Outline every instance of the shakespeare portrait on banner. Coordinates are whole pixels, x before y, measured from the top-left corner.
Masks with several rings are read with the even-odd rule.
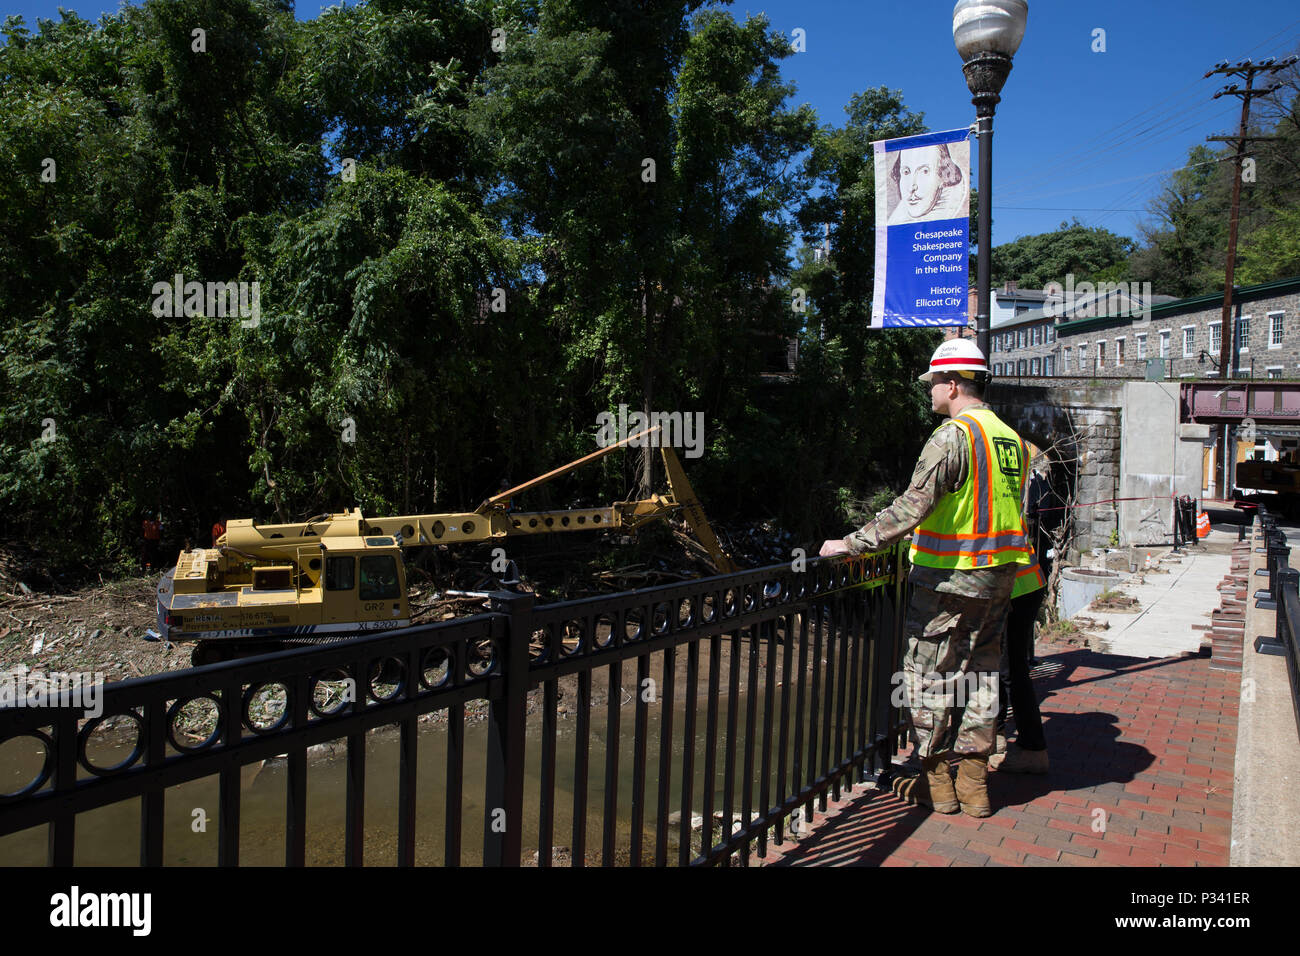
[[[967,129],[963,129],[874,142],[876,201],[876,270],[871,324],[873,328],[964,325],[968,323],[970,150]]]

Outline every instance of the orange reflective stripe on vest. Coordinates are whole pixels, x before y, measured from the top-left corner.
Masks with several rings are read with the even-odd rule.
[[[1032,563],[1017,573],[1013,587],[1012,599],[1040,590],[1047,585],[1039,563],[1035,557]]]

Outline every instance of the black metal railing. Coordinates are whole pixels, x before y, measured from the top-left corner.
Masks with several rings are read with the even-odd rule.
[[[1286,543],[1286,535],[1278,528],[1276,516],[1261,506],[1258,512],[1261,527],[1262,547],[1256,547],[1256,553],[1266,554],[1266,568],[1260,570],[1268,576],[1268,585],[1266,589],[1257,590],[1254,595],[1258,609],[1275,610],[1277,606],[1277,590],[1279,570],[1288,567],[1290,550]]]
[[[1286,660],[1297,732],[1300,737],[1300,622],[1300,571],[1289,566],[1290,549],[1286,544],[1286,535],[1278,528],[1276,518],[1262,507],[1259,512],[1264,547],[1255,551],[1267,554],[1268,589],[1255,591],[1256,607],[1275,610],[1275,627],[1273,636],[1264,635],[1256,636],[1253,647],[1257,653],[1283,656]]]
[[[898,710],[891,699],[901,655],[906,579],[903,547],[871,555],[810,561],[540,607],[528,593],[492,592],[486,614],[106,685],[100,715],[88,720],[74,706],[0,708],[0,749],[22,737],[44,753],[28,784],[0,798],[0,838],[46,826],[46,862],[60,866],[76,863],[78,826],[88,813],[129,800],[140,800],[139,862],[162,865],[168,789],[216,777],[216,863],[240,864],[242,771],[272,758],[284,758],[284,863],[293,866],[307,862],[309,747],[342,740],[345,751],[343,863],[356,866],[366,858],[367,731],[395,724],[398,761],[394,830],[397,864],[479,862],[461,846],[473,805],[466,765],[482,766],[482,857],[486,866],[524,863],[525,831],[545,867],[562,839],[574,866],[584,866],[599,842],[600,863],[707,865],[747,861],[843,789],[886,768],[900,738]],[[440,859],[417,851],[417,829],[428,831],[429,786],[422,793],[417,772],[421,735],[442,734]],[[93,742],[106,722],[134,729],[134,740],[111,766],[97,764]],[[467,751],[467,706],[486,701],[484,752]],[[625,709],[624,664],[634,669],[630,766],[621,765]],[[603,677],[604,715],[592,685]],[[209,716],[197,734],[191,718]],[[570,760],[557,770],[560,746]],[[559,707],[562,690],[573,706]]]

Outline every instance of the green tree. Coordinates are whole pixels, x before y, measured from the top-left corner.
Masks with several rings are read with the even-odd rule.
[[[1123,273],[1136,244],[1132,240],[1100,228],[1087,228],[1076,219],[1053,232],[1026,236],[993,248],[991,255],[991,282],[995,287],[1013,280],[1024,289],[1041,289],[1051,282],[1065,284],[1067,274],[1073,274],[1076,282],[1123,279]]]
[[[771,443],[748,428],[761,420],[752,398],[764,343],[793,325],[775,293],[774,279],[788,273],[789,209],[798,198],[801,179],[788,171],[813,134],[811,111],[783,106],[792,89],[780,81],[777,61],[790,53],[788,42],[757,17],[740,24],[721,11],[703,11],[691,25],[684,18],[699,3],[661,4],[651,12],[639,4],[564,3],[545,5],[536,31],[508,47],[500,65],[487,71],[482,99],[471,106],[473,126],[501,173],[492,207],[513,234],[536,235],[543,249],[538,307],[550,315],[553,332],[565,343],[566,403],[575,422],[593,421],[596,413],[623,402],[634,408],[700,409],[712,428],[714,459],[725,464]],[[735,482],[715,482],[736,496]]]
[[[1223,287],[1230,184],[1216,154],[1204,145],[1189,150],[1187,166],[1171,174],[1159,195],[1148,206],[1154,219],[1140,228],[1144,246],[1133,254],[1131,264],[1134,278],[1140,281],[1151,281],[1154,292],[1182,297],[1201,294]]]
[[[804,258],[790,285],[805,291],[811,304],[800,340],[801,362],[796,407],[799,417],[785,432],[797,438],[799,452],[793,458],[797,485],[808,490],[801,528],[823,528],[837,516],[826,509],[843,486],[863,492],[883,484],[898,487],[910,473],[922,437],[934,424],[924,392],[914,379],[942,337],[934,330],[870,330],[874,272],[875,182],[872,141],[926,132],[923,116],[905,108],[901,92],[881,87],[852,96],[845,126],[820,129],[806,164],[815,190],[798,212],[806,240],[818,241],[822,223],[830,223],[830,256],[818,264]]]

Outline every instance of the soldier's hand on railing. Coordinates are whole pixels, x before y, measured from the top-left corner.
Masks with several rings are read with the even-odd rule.
[[[849,548],[842,539],[829,539],[824,541],[819,553],[819,556],[825,557],[850,553]]]

